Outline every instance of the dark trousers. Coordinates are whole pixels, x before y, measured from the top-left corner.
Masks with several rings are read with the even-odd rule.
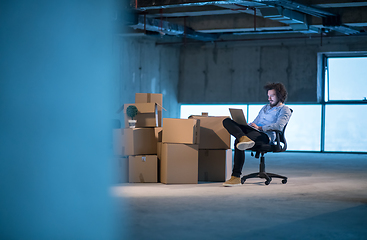
[[[242,136],[246,136],[255,142],[255,146],[254,147],[261,144],[265,144],[269,143],[269,139],[267,135],[263,132],[259,132],[247,125],[242,125],[237,123],[231,119],[227,118],[223,120],[223,125],[231,135],[233,135],[236,139],[235,138],[234,148],[235,152],[234,153],[234,163],[232,172],[232,176],[239,177],[241,176],[242,170],[245,160],[245,154],[243,150],[239,150],[236,146],[239,140]]]

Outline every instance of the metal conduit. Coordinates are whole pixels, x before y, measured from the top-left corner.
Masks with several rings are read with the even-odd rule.
[[[143,11],[157,9],[173,8],[188,7],[193,7],[213,5],[240,5],[256,7],[267,7],[265,6],[275,7],[279,6],[304,13],[314,16],[319,17],[335,16],[335,14],[313,7],[298,3],[293,1],[285,0],[254,0],[250,1],[234,0],[229,1],[219,1],[197,2],[189,3],[173,4],[167,5],[151,6],[139,7],[136,9]]]

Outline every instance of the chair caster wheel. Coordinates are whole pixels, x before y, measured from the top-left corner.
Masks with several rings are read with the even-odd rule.
[[[282,182],[284,184],[288,183],[287,182],[287,179],[283,179]]]
[[[241,184],[244,184],[246,180],[247,179],[242,179],[241,177]]]
[[[272,178],[269,178],[269,180],[265,181],[265,185],[269,185],[272,180]]]

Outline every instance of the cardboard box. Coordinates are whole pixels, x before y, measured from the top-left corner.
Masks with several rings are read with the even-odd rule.
[[[146,155],[140,156],[142,155],[138,156],[129,156],[129,181],[130,183],[137,182],[141,183],[156,182],[158,181],[158,165],[157,156],[155,155]]]
[[[156,129],[154,128],[137,128],[133,129],[127,128],[124,130],[125,154],[128,155],[156,155],[157,153],[157,138]]]
[[[162,94],[150,93],[136,93],[135,96],[135,103],[156,103],[162,106],[162,102],[163,96]]]
[[[167,184],[185,184],[189,183],[198,184],[198,145],[178,144],[166,143],[162,143],[162,148],[160,164],[160,182]]]
[[[124,104],[124,109],[123,107],[125,123],[125,128],[129,128],[128,121],[131,118],[127,116],[126,111],[127,108],[132,105],[136,106],[138,110],[138,112],[134,119],[135,120],[137,120],[136,126],[137,128],[148,127],[158,127],[158,107],[156,103],[136,103],[132,104]]]
[[[199,181],[222,182],[226,181],[226,180],[230,179],[232,172],[232,149],[224,150],[215,150],[209,149],[211,150],[199,150],[198,169],[198,177]]]
[[[124,156],[125,155],[157,155],[157,139],[160,128],[133,128],[135,129],[128,128],[123,129],[114,129],[114,144],[113,142],[114,155]]]
[[[127,157],[116,157],[112,160],[114,160],[114,170],[115,178],[117,183],[128,183],[129,181],[129,161]]]
[[[161,127],[162,125],[162,109],[163,103],[162,98],[163,100],[163,96],[162,94],[150,93],[136,93],[135,96],[135,103],[157,103],[158,107],[158,127]]]
[[[163,128],[161,127],[156,127],[158,128],[154,128],[155,134],[155,136],[157,140],[157,142],[162,142],[162,134],[163,130],[162,132]]]
[[[228,132],[224,127],[222,121],[229,117],[225,116],[216,116],[218,117],[210,116],[190,116],[189,119],[200,119],[200,138],[199,149],[231,149],[231,136]]]
[[[165,118],[163,121],[163,128],[162,143],[173,143],[194,144],[199,144],[200,140],[200,121],[196,119],[182,119]]]

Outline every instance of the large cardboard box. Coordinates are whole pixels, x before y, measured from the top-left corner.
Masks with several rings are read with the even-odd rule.
[[[137,128],[148,127],[159,127],[158,124],[158,107],[156,103],[135,103],[133,104],[124,104],[123,111],[124,111],[125,127],[127,128],[129,127],[128,120],[131,118],[127,116],[126,111],[127,108],[132,105],[136,106],[138,110],[138,112],[134,120],[137,120],[136,125]]]
[[[157,155],[157,142],[158,134],[161,128],[126,128],[124,129],[114,129],[114,142],[113,147],[114,151],[114,155],[118,155],[122,156],[127,155]]]
[[[167,184],[187,184],[191,183],[194,184],[198,183],[198,145],[180,144],[163,143],[162,148],[160,164],[160,182]]]
[[[229,118],[226,116],[189,116],[190,119],[200,119],[200,138],[199,149],[231,149],[231,137],[227,130],[224,127],[222,123],[224,119]]]
[[[224,150],[215,150],[209,149],[211,150],[199,150],[198,171],[198,177],[199,181],[204,181],[217,182],[215,181],[223,182],[230,179],[232,171],[232,149]]]
[[[157,103],[158,107],[158,127],[161,127],[162,125],[162,116],[163,96],[162,94],[150,93],[136,93],[135,96],[135,103]]]
[[[129,156],[129,181],[130,183],[137,182],[141,183],[156,182],[158,181],[158,165],[157,156],[155,155],[142,155],[144,156],[138,155],[140,156]]]
[[[200,121],[196,119],[181,119],[167,118],[163,118],[163,128],[162,143],[173,143],[194,144],[199,144],[200,140]]]

